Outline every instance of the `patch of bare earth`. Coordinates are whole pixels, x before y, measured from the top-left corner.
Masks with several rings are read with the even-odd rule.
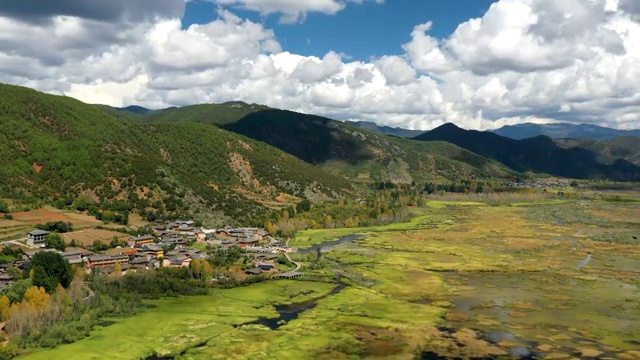
[[[160,153],[164,160],[169,163],[172,163],[172,158],[170,153],[167,149],[161,148],[160,149]]]
[[[237,175],[240,179],[243,186],[247,192],[257,194],[268,197],[270,197],[277,192],[275,187],[271,185],[264,185],[253,175],[253,168],[249,161],[245,159],[242,155],[236,152],[229,153],[230,165],[235,171]]]

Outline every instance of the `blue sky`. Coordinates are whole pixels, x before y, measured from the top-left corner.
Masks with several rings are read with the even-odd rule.
[[[464,128],[489,129],[526,122],[548,123],[557,121],[594,124],[632,130],[640,125],[640,20],[639,0],[162,0],[78,0],[61,2],[34,0],[0,0],[14,5],[0,7],[0,82],[22,85],[57,94],[63,94],[88,102],[115,106],[140,105],[151,109],[239,100],[278,108],[342,119],[372,121],[384,125],[426,130],[451,121]],[[34,1],[42,3],[40,7],[28,6]]]
[[[415,25],[433,21],[433,26],[430,35],[439,38],[444,38],[451,34],[459,24],[471,18],[482,17],[494,0],[387,0],[382,4],[371,2],[365,2],[359,5],[351,4],[341,11],[334,15],[319,13],[309,13],[303,22],[291,24],[280,24],[280,14],[275,14],[265,17],[254,11],[248,11],[234,7],[227,8],[240,17],[263,23],[265,27],[273,29],[284,50],[301,55],[321,57],[329,51],[333,51],[350,56],[355,60],[365,61],[373,57],[403,53],[401,45],[411,40],[410,33]],[[208,1],[196,1],[188,3],[183,21],[183,28],[195,23],[204,24],[217,18],[216,10],[217,5]]]

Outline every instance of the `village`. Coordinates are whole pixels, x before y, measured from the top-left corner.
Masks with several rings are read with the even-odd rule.
[[[87,273],[98,271],[110,276],[116,274],[124,275],[129,271],[151,270],[167,267],[189,267],[192,261],[206,261],[210,259],[209,251],[226,251],[237,246],[248,265],[242,269],[245,276],[265,275],[275,279],[300,277],[304,274],[299,272],[300,264],[293,261],[287,253],[297,251],[288,247],[286,243],[276,240],[265,229],[244,227],[238,228],[227,227],[216,229],[208,229],[196,226],[192,220],[181,221],[157,222],[153,225],[147,225],[149,234],[128,237],[126,246],[119,246],[102,251],[78,247],[70,247],[62,251],[46,247],[47,238],[52,232],[39,229],[35,229],[26,234],[24,244],[14,241],[13,245],[20,245],[24,248],[22,257],[12,262],[0,264],[0,290],[13,284],[13,277],[9,272],[10,268],[26,269],[33,255],[42,251],[57,252],[72,265],[83,267]],[[294,269],[284,268],[277,260],[283,256]]]

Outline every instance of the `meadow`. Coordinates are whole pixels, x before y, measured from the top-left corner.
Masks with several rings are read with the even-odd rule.
[[[472,201],[434,201],[416,211],[416,216],[409,222],[369,228],[311,230],[298,233],[292,245],[302,248],[347,235],[361,234],[366,236],[351,243],[323,249],[319,259],[315,253],[293,255],[304,262],[305,277],[295,281],[273,281],[232,289],[215,289],[207,296],[154,300],[148,309],[133,317],[113,320],[113,324],[97,329],[87,339],[55,349],[32,352],[26,359],[96,359],[108,352],[113,359],[140,359],[154,354],[180,359],[356,359],[360,358],[405,359],[449,357],[470,358],[544,358],[548,359],[601,358],[640,359],[640,248],[635,241],[640,237],[640,203],[596,200],[540,201],[495,204]],[[308,303],[309,299],[317,299],[294,319],[280,323],[277,329],[249,323],[262,317],[278,318],[277,304]],[[347,287],[336,292],[336,273]]]

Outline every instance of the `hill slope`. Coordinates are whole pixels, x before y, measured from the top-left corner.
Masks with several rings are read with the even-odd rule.
[[[113,209],[118,200],[126,200],[139,210],[163,214],[172,213],[178,215],[185,212],[211,214],[209,224],[217,225],[259,221],[264,214],[264,207],[254,200],[272,200],[282,193],[318,200],[338,196],[351,189],[349,184],[341,177],[327,173],[273,147],[210,125],[190,122],[131,123],[114,116],[103,107],[85,104],[71,98],[48,95],[25,88],[0,84],[0,121],[4,130],[0,135],[0,197],[8,197],[31,203],[40,199],[71,201],[80,197],[92,198],[102,209]]]
[[[398,183],[452,180],[467,178],[502,178],[512,176],[512,172],[499,164],[448,143],[422,143],[411,140],[381,135],[353,127],[346,123],[316,116],[281,110],[270,109],[251,113],[234,123],[225,125],[225,129],[265,142],[285,151],[307,162],[354,179],[365,181],[390,181]]]
[[[640,138],[633,136],[626,136],[607,140],[577,139],[555,139],[556,144],[564,148],[581,148],[596,153],[600,162],[606,164],[611,164],[620,159],[628,161],[640,167]]]
[[[261,105],[253,104],[249,104],[239,101],[234,101],[221,104],[202,104],[186,106],[178,108],[172,108],[156,111],[148,114],[143,119],[147,121],[165,121],[169,122],[188,121],[207,123],[220,126],[236,122],[243,117],[254,112],[269,109],[268,107]]]
[[[606,139],[611,139],[623,136],[640,136],[640,130],[633,130],[627,131],[614,129],[588,124],[582,124],[578,125],[566,123],[548,124],[543,124],[525,123],[523,124],[511,125],[505,126],[492,132],[502,136],[518,140],[535,137],[542,135],[555,139],[560,138],[585,139],[595,139],[599,140]]]
[[[543,136],[521,140],[510,139],[493,133],[462,129],[452,124],[447,124],[414,138],[424,141],[447,141],[467,149],[475,153],[498,161],[515,170],[523,172],[530,171],[575,178],[608,178],[618,180],[635,180],[640,179],[640,168],[624,160],[618,160],[609,165],[602,164],[597,161],[597,156],[593,152],[579,148],[564,149],[555,144],[551,139]]]
[[[407,138],[412,138],[421,134],[425,132],[421,130],[412,130],[396,127],[380,126],[373,122],[363,121],[355,121],[353,122],[346,122],[348,125],[359,128],[367,130],[371,132],[380,134],[397,136]]]

